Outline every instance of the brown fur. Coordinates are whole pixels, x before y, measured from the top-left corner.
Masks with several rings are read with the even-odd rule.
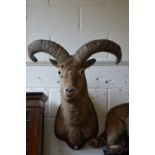
[[[128,141],[129,123],[129,105],[128,103],[124,103],[124,104],[119,105],[112,108],[108,113],[106,119],[105,126],[105,130],[100,136],[95,139],[93,139],[90,141],[90,145],[94,147],[101,147],[106,146],[106,151],[110,152],[111,153],[115,153],[119,150],[128,147]]]
[[[97,136],[98,130],[98,122],[96,113],[88,94],[87,87],[86,79],[84,73],[84,69],[93,63],[87,64],[82,64],[77,63],[74,59],[70,58],[67,63],[61,64],[57,64],[57,66],[59,70],[61,82],[61,104],[59,108],[56,116],[55,125],[55,133],[57,138],[61,140],[66,141],[69,146],[73,149],[79,149],[83,147],[87,141]],[[65,87],[72,87],[76,89],[75,93],[67,95],[63,92]]]

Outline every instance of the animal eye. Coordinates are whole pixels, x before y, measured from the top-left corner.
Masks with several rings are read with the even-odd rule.
[[[59,76],[61,73],[61,71],[58,71]]]

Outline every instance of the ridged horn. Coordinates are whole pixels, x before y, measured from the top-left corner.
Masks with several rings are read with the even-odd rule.
[[[60,45],[52,41],[48,40],[36,40],[34,41],[28,45],[28,54],[31,60],[35,62],[37,62],[37,58],[33,55],[39,52],[43,52],[51,55],[52,56],[60,63],[64,62],[69,56],[69,53]]]
[[[117,64],[121,61],[122,55],[120,46],[114,42],[110,40],[104,39],[100,39],[102,40],[94,40],[87,43],[80,47],[74,55],[75,59],[79,62],[81,63],[85,61],[92,55],[99,52],[107,52],[113,54],[117,57],[117,59],[115,63]]]

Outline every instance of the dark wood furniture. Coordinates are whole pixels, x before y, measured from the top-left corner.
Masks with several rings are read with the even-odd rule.
[[[47,99],[47,96],[41,92],[35,92],[31,93],[27,92],[26,95],[26,155],[43,155],[43,135],[44,121],[44,117],[45,103]]]

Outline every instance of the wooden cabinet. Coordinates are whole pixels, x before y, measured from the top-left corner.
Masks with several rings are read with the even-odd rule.
[[[34,92],[32,93],[27,92],[26,95],[26,155],[43,155],[43,137],[44,121],[44,117],[45,103],[47,99],[47,96],[41,92],[37,93]]]

